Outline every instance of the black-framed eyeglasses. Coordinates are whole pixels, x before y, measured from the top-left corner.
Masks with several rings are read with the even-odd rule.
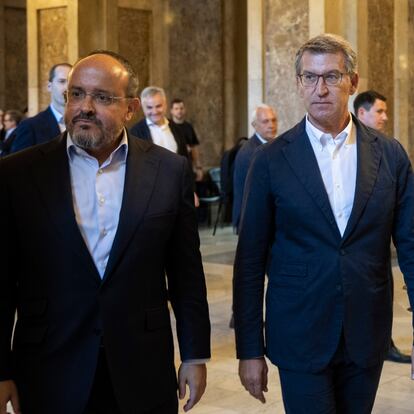
[[[298,76],[303,87],[315,87],[318,83],[320,78],[322,78],[325,84],[329,86],[335,86],[341,83],[343,77],[347,73],[342,73],[338,71],[331,71],[320,75],[310,72],[305,72],[299,75]]]
[[[66,103],[73,104],[81,103],[88,95],[91,97],[94,103],[103,106],[108,106],[112,104],[117,100],[132,99],[128,97],[119,97],[107,94],[103,92],[89,93],[81,89],[71,89],[63,93]]]

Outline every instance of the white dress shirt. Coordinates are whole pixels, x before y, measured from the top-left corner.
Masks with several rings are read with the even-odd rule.
[[[128,149],[127,136],[124,129],[123,137],[119,145],[111,154],[105,162],[100,166],[97,160],[82,149],[75,145],[68,133],[67,142],[67,150],[69,162],[74,211],[79,229],[101,277],[103,278],[118,225],[122,201],[126,167],[126,160]]]
[[[50,104],[50,107],[53,114],[57,122],[61,133],[63,133],[66,129],[65,123],[64,120],[64,115],[59,112],[53,105],[54,104]]]
[[[315,154],[325,187],[335,219],[341,235],[343,236],[352,210],[354,199],[356,182],[357,162],[356,128],[350,115],[350,120],[344,130],[338,134],[335,138],[330,134],[325,133],[317,128],[306,118],[306,131]]]
[[[169,124],[169,120],[165,119],[163,124],[160,126],[154,123],[146,117],[146,122],[150,130],[151,135],[152,139],[155,144],[165,148],[175,153],[177,153],[178,148],[177,143],[170,129]]]

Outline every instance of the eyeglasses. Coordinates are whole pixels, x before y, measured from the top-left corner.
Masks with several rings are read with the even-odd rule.
[[[298,76],[303,87],[315,87],[318,83],[320,78],[322,78],[325,84],[329,86],[336,86],[341,82],[343,77],[347,73],[342,73],[338,71],[333,71],[319,75],[311,72],[306,72],[302,74],[298,75]]]
[[[103,92],[91,93],[86,92],[80,89],[74,89],[63,92],[65,102],[71,104],[76,104],[80,103],[89,95],[92,99],[94,103],[103,106],[108,106],[112,104],[117,100],[132,99],[128,97],[120,97],[109,95]]]

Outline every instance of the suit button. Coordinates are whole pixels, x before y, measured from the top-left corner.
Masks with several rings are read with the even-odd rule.
[[[102,332],[102,329],[98,328],[94,328],[93,331],[93,333],[97,336],[101,336]]]
[[[342,290],[342,285],[338,284],[336,286],[336,290],[339,292],[343,291]]]
[[[345,249],[341,249],[340,252],[341,255],[343,256],[347,254],[347,251]]]

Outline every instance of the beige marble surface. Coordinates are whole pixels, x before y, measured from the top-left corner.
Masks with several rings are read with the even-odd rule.
[[[299,121],[304,116],[304,109],[297,93],[294,66],[294,59],[297,49],[309,38],[308,3],[302,0],[290,0],[288,6],[285,0],[266,0],[264,11],[264,43],[265,62],[264,98],[266,103],[275,107],[278,113],[278,130],[279,134],[289,129]]]
[[[39,63],[39,111],[45,108],[49,105],[50,99],[50,95],[47,90],[47,86],[49,70],[53,65],[58,63],[67,62],[68,58],[67,11],[67,7],[56,7],[52,8],[42,9],[38,11],[38,33],[39,37],[38,41]]]

